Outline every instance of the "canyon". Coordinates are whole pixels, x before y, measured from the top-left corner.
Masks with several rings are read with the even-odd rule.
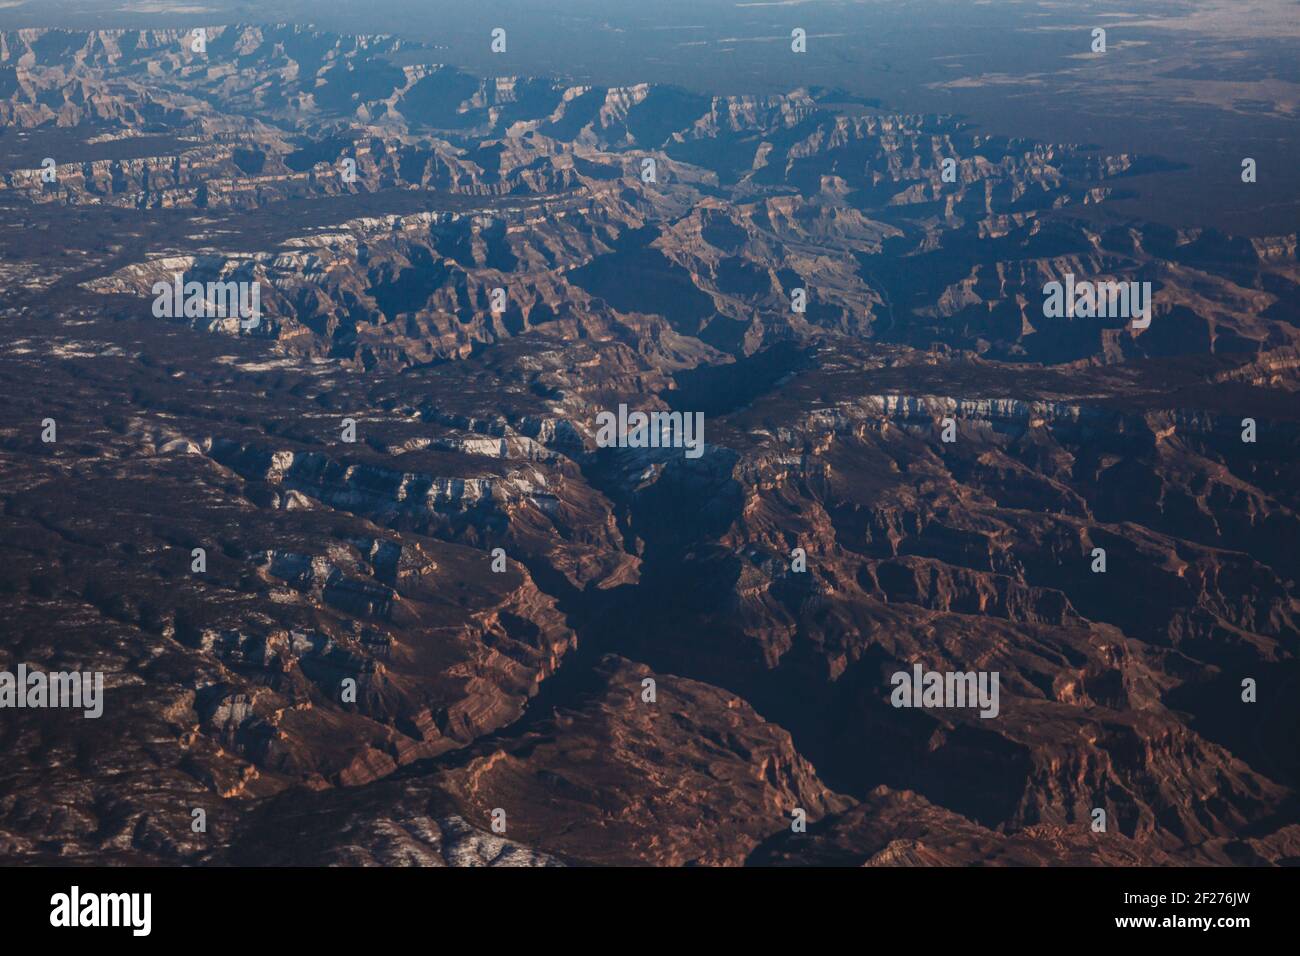
[[[715,97],[657,84],[602,88],[549,77],[476,77],[395,36],[338,35],[298,26],[211,26],[201,55],[183,30],[0,31],[0,667],[103,673],[102,719],[46,710],[0,711],[0,860],[45,863],[268,865],[1286,865],[1300,860],[1299,658],[1300,276],[1296,233],[1250,237],[1093,215],[1175,165],[1166,158],[991,135],[952,115],[889,112],[835,88]],[[1150,284],[1149,319],[1044,314],[1043,287],[1067,279]],[[995,673],[996,711],[891,706],[891,674]],[[155,313],[153,288],[189,281],[256,284],[261,318]],[[691,450],[599,441],[601,416],[621,407],[704,422]]]

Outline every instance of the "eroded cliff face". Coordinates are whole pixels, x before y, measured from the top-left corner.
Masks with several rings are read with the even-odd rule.
[[[1297,448],[1296,237],[1251,240],[1071,216],[1158,161],[977,134],[948,117],[841,110],[825,91],[709,98],[646,85],[611,90],[529,78],[478,79],[441,66],[394,66],[399,41],[279,28],[214,28],[201,61],[177,33],[0,34],[0,122],[72,137],[51,183],[32,165],[4,175],[0,382],[8,409],[0,430],[2,671],[22,665],[104,672],[104,717],[8,711],[0,802],[0,855],[25,860],[385,865],[1287,863],[1296,859]],[[1153,283],[1153,320],[1044,317],[1042,288],[1069,275]],[[999,675],[998,713],[891,705],[892,675],[924,670]],[[677,447],[605,447],[597,417],[618,408],[704,416],[698,458]],[[260,283],[261,318],[155,315],[155,285],[191,280]]]
[[[927,348],[936,342],[995,358],[1047,362],[1206,353],[1241,354],[1294,345],[1294,309],[1280,293],[1294,281],[1295,235],[1250,241],[1150,226],[1099,227],[1059,212],[1106,201],[1118,182],[1161,169],[1159,160],[977,134],[950,117],[914,114],[845,115],[827,90],[766,97],[703,97],[646,86],[623,89],[584,88],[536,78],[475,78],[443,66],[392,66],[403,45],[390,38],[344,38],[291,27],[215,27],[202,54],[171,33],[24,31],[6,36],[0,59],[15,76],[1,102],[12,125],[44,128],[57,120],[107,158],[13,166],[0,190],[34,204],[200,213],[242,223],[281,203],[361,211],[426,202],[442,208],[314,221],[309,234],[238,224],[219,244],[129,261],[81,283],[127,311],[181,272],[198,281],[258,281],[265,320],[251,331],[304,354],[396,368],[456,356],[547,325],[563,335],[657,343],[683,334],[722,354],[747,355],[775,342],[836,333]],[[1041,288],[1068,275],[1152,284],[1155,325],[1139,331],[1122,319],[1043,319]],[[239,323],[204,318],[193,324],[236,332]]]

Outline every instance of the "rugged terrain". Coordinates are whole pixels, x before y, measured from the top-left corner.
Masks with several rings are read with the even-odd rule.
[[[503,865],[1279,864],[1300,861],[1297,550],[1300,527],[1300,267],[1295,234],[1251,238],[1100,218],[1089,212],[1175,165],[1165,158],[990,136],[951,116],[892,114],[836,89],[711,98],[670,87],[588,88],[549,78],[482,78],[420,61],[422,51],[392,37],[342,37],[298,27],[208,27],[204,54],[184,31],[0,32],[0,529],[0,666],[104,672],[104,717],[54,710],[0,710],[0,859],[48,862]],[[919,662],[929,670],[999,672],[1000,714],[890,707],[890,674]],[[1043,284],[1066,276],[1153,283],[1152,320],[1043,317]],[[596,415],[619,406],[704,413],[705,451],[598,447]],[[262,320],[154,317],[152,287],[175,276],[260,283]]]

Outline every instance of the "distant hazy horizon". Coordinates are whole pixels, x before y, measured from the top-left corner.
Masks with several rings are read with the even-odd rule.
[[[17,2],[0,2],[0,29],[34,26],[154,28],[212,23],[296,22],[345,33],[384,32],[434,45],[439,60],[479,74],[561,76],[597,85],[671,83],[709,94],[778,92],[815,85],[844,89],[892,110],[953,113],[992,133],[1096,145],[1104,150],[1154,154],[1188,169],[1143,185],[1134,199],[1114,203],[1109,212],[1179,225],[1228,227],[1241,234],[1263,235],[1284,231],[1300,219],[1300,192],[1292,175],[1261,174],[1251,209],[1207,184],[1248,154],[1259,158],[1263,169],[1281,171],[1300,143],[1300,17],[1295,4],[1277,0],[1161,0],[1154,2],[1013,3],[991,0],[670,0],[648,3],[619,0],[566,0],[558,12],[521,0],[378,0],[369,3],[201,0],[195,3]],[[796,61],[780,53],[795,25],[808,31],[810,52]],[[1099,25],[1111,30],[1111,47],[1103,61],[1088,55],[1089,30]],[[488,32],[497,25],[513,28],[509,53],[496,57],[488,51]]]

